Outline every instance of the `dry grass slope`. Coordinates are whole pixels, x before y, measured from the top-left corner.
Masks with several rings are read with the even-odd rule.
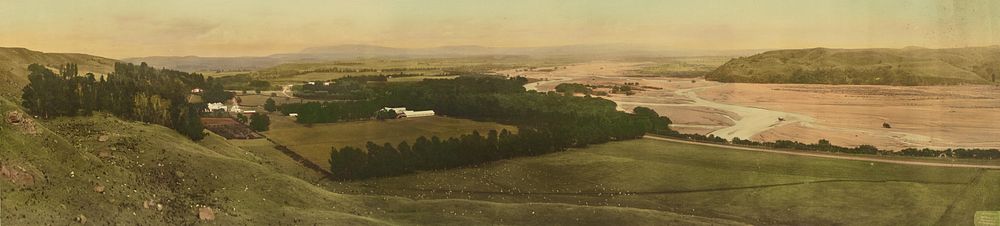
[[[6,97],[9,99],[15,99],[20,97],[21,88],[27,84],[28,64],[37,63],[54,68],[67,63],[74,63],[78,65],[81,74],[85,74],[89,72],[97,74],[105,74],[113,71],[114,64],[117,60],[84,54],[70,53],[46,53],[20,48],[4,48],[0,47],[0,97]]]
[[[834,49],[820,48],[770,51],[752,56],[733,59],[706,76],[710,80],[732,82],[799,83],[790,78],[795,71],[838,70],[874,70],[878,68],[884,68],[901,73],[909,74],[924,80],[920,85],[963,83],[993,83],[993,75],[1000,76],[1000,47],[978,47],[943,49],[930,49],[914,47],[899,49]],[[878,79],[870,78],[874,81],[866,84],[878,84]],[[878,73],[867,76],[882,76]]]

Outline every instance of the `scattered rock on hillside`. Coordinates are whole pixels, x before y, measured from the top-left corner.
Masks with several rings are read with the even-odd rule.
[[[209,207],[201,207],[198,212],[198,216],[200,220],[203,220],[210,221],[215,219],[215,215],[213,210]]]
[[[109,150],[103,150],[98,153],[98,157],[103,158],[110,158],[111,156],[111,151]]]
[[[86,224],[87,222],[87,218],[82,214],[78,215],[75,219],[75,221],[79,222],[81,224]]]
[[[24,114],[17,111],[11,111],[6,113],[5,121],[10,124],[19,129],[24,133],[29,134],[36,134],[38,133],[34,125],[34,122],[29,115]]]
[[[6,123],[13,124],[21,123],[22,121],[22,119],[19,112],[15,111],[11,111],[7,113]]]
[[[29,186],[34,184],[34,176],[30,174],[24,169],[20,167],[8,166],[9,165],[0,164],[0,176],[9,180],[18,185]]]

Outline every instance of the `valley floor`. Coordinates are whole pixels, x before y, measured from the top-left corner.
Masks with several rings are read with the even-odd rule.
[[[1000,87],[983,85],[902,87],[896,86],[845,85],[755,84],[727,84],[695,79],[660,77],[633,77],[631,72],[643,67],[644,63],[598,61],[571,65],[555,71],[499,71],[498,74],[521,75],[543,81],[525,85],[529,90],[550,91],[557,85],[563,83],[576,83],[596,85],[619,85],[627,82],[638,83],[646,88],[630,96],[615,94],[605,97],[618,103],[622,111],[638,106],[648,107],[673,120],[673,129],[686,133],[711,134],[729,139],[736,137],[761,141],[790,140],[812,143],[824,138],[836,145],[853,146],[868,144],[884,149],[921,148],[1000,148],[1000,110]],[[883,123],[888,123],[891,128],[883,128]]]

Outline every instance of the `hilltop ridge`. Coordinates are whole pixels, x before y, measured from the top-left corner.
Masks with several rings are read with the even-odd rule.
[[[11,99],[19,99],[22,87],[27,84],[28,64],[37,63],[49,67],[56,67],[68,63],[74,63],[78,65],[81,74],[89,73],[102,74],[106,74],[113,71],[114,64],[118,60],[102,57],[77,53],[46,53],[18,47],[9,48],[5,47],[0,47],[0,97],[5,97]]]
[[[939,49],[931,49],[920,47],[908,47],[900,49],[879,48],[875,49],[838,49],[822,48],[774,50],[747,57],[732,59],[707,75],[705,79],[724,82],[765,83],[853,84],[896,85],[940,85],[963,84],[983,84],[996,83],[994,76],[1000,76],[1000,48],[995,47],[978,47]]]

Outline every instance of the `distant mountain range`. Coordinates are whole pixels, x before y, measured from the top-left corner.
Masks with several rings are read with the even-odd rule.
[[[309,62],[364,58],[387,57],[412,58],[441,58],[475,56],[510,56],[600,58],[629,57],[668,57],[691,56],[745,56],[761,52],[763,50],[682,50],[636,45],[614,44],[604,45],[577,45],[538,47],[523,47],[511,48],[489,47],[471,45],[459,46],[445,46],[429,48],[400,48],[371,45],[342,45],[308,48],[299,52],[275,54],[267,56],[253,57],[208,57],[186,56],[163,56],[128,58],[122,60],[128,62],[144,62],[157,67],[163,67],[186,71],[237,70],[254,70],[273,66],[284,63],[299,62]]]
[[[742,57],[729,61],[706,76],[710,80],[726,82],[766,83],[857,84],[900,85],[994,84],[1000,76],[1000,47],[996,46],[983,47],[954,48],[942,49],[931,49],[919,47],[910,47],[899,49],[837,49],[819,48],[770,51],[747,57]]]

